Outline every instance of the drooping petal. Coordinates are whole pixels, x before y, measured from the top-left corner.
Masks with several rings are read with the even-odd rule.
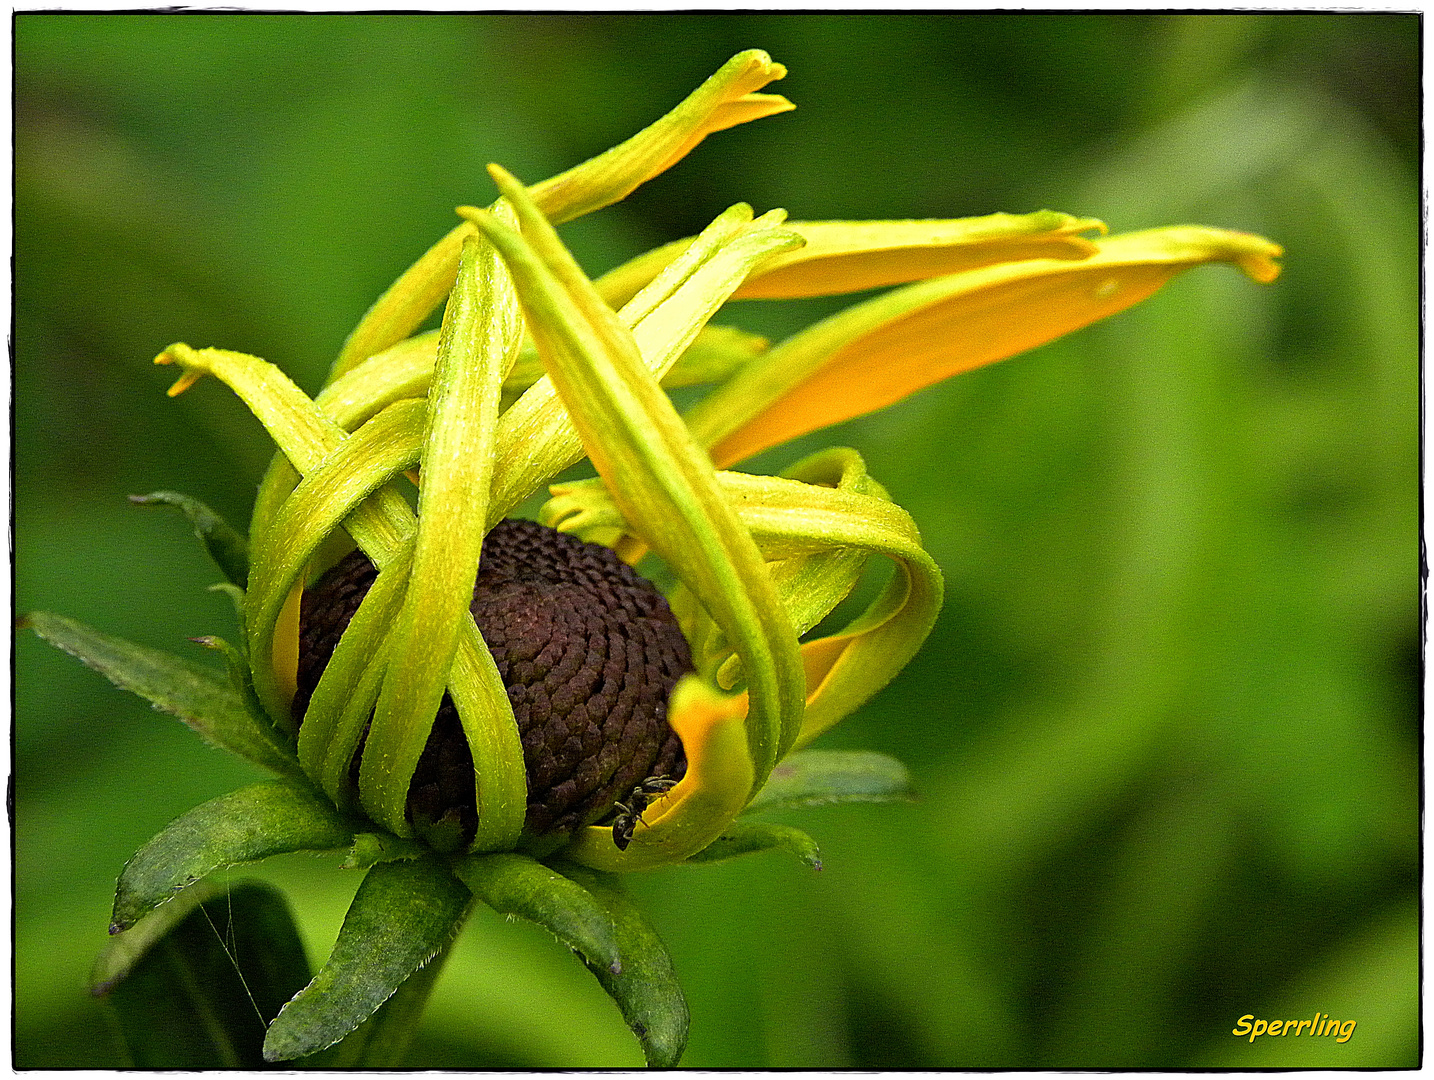
[[[687,417],[694,436],[722,467],[806,433],[880,408],[954,374],[1020,353],[1122,310],[1146,298],[1181,271],[1212,261],[1234,262],[1256,281],[1269,282],[1278,274],[1279,245],[1249,234],[1191,226],[1128,234],[1095,241],[1098,253],[1078,262],[1041,259],[991,266],[909,286],[857,305],[787,340],[705,399]]]
[[[711,133],[793,109],[794,105],[783,96],[757,93],[768,84],[785,77],[786,69],[761,50],[747,50],[733,57],[674,109],[623,143],[563,173],[533,186],[530,193],[539,210],[556,225],[619,201],[642,184],[672,167]]]
[[[1027,215],[997,214],[961,219],[790,222],[788,226],[808,241],[803,248],[771,260],[752,275],[735,294],[734,299],[773,299],[839,294],[910,282],[1001,263],[1042,258],[1081,260],[1095,253],[1095,245],[1080,234],[1106,230],[1102,222],[1052,211],[1041,211]],[[603,276],[595,284],[610,304],[622,303],[691,242],[684,239],[643,254]]]
[[[793,105],[782,96],[757,93],[762,87],[785,76],[785,68],[758,49],[737,54],[673,110],[625,142],[569,170],[533,186],[530,193],[541,210],[555,223],[565,222],[621,200],[638,186],[674,165],[709,134],[735,125],[793,109]],[[330,381],[412,334],[441,302],[455,280],[463,241],[474,233],[474,226],[466,220],[433,246],[376,301],[346,341],[331,373]]]
[[[350,437],[276,368],[257,357],[216,349],[197,350],[177,344],[158,356],[156,363],[179,363],[186,372],[170,393],[181,391],[203,374],[213,374],[232,388],[264,425],[298,474],[318,472]],[[261,549],[275,529],[269,528],[258,538],[247,601],[250,609],[246,625],[257,693],[277,725],[291,725],[287,706],[292,695],[282,680],[292,680],[300,583],[297,578],[275,617],[273,597],[283,593],[277,582],[269,585],[261,564],[288,568],[283,559],[264,560]],[[470,617],[460,625],[459,645],[450,672],[450,688],[461,714],[478,719],[482,728],[464,727],[476,762],[513,759],[516,727],[503,719],[497,696],[504,695],[490,654]],[[343,518],[343,526],[380,570],[411,557],[411,542],[418,524],[410,506],[391,485],[379,488]],[[524,812],[523,799],[513,800],[511,768],[478,768],[479,810],[500,835],[516,835]],[[268,495],[276,500],[271,512],[281,514],[287,503],[276,499],[287,483],[282,471],[271,468],[270,476],[278,481]],[[275,663],[258,663],[257,654],[273,651]],[[408,833],[407,822],[394,822],[394,831]],[[289,653],[281,666],[276,658],[285,646]],[[262,623],[253,614],[262,605],[265,617]]]
[[[751,696],[748,735],[757,775],[764,778],[799,730],[804,689],[792,629],[756,548],[717,489],[709,462],[694,443],[643,360],[633,336],[600,298],[516,181],[494,168],[501,189],[517,208],[525,236],[518,236],[486,216],[477,220],[507,259],[552,382],[581,437],[583,447],[637,533],[663,555],[724,628],[742,660]]]
[[[680,861],[700,851],[717,839],[746,804],[755,780],[746,734],[747,695],[724,696],[693,675],[680,681],[670,697],[668,721],[682,740],[688,771],[680,783],[649,806],[625,851],[616,847],[610,827],[594,826],[581,830],[562,857],[599,870],[623,872]]]
[[[781,215],[775,212],[753,220],[750,207],[740,203],[717,217],[680,260],[675,260],[617,314],[617,319],[630,330],[643,364],[660,380],[683,355],[709,319],[754,267],[797,241],[781,226]],[[497,453],[490,519],[501,517],[559,471],[581,459],[585,452],[583,440],[551,376],[545,376],[535,382],[501,418],[497,434]]]
[[[410,778],[428,738],[469,613],[487,516],[501,384],[517,354],[522,334],[521,314],[509,275],[491,244],[476,237],[465,242],[462,265],[445,313],[427,411],[417,529],[408,585],[388,645],[388,663],[360,770],[360,800],[370,817],[394,831],[404,826]],[[482,729],[491,720],[496,730],[512,729],[507,753],[494,760],[474,760],[486,784],[506,782],[514,788],[496,801],[507,809],[526,806],[522,752],[510,705],[496,671],[487,667],[497,691],[479,692],[485,704],[499,706],[499,718],[459,715],[466,728]],[[478,806],[483,846],[512,844],[521,828],[521,812],[498,826],[492,808]]]
[[[806,673],[807,699],[801,730],[793,748],[803,746],[876,694],[909,662],[932,629],[944,592],[940,570],[923,548],[914,522],[867,473],[857,452],[836,447],[812,456],[788,469],[783,477],[754,476],[735,472],[717,472],[717,484],[766,560],[823,558],[836,551],[886,555],[896,563],[896,573],[866,611],[840,633],[802,643],[801,653]],[[584,535],[594,530],[620,535],[633,532],[608,492],[592,481],[557,486],[542,516],[551,526]],[[678,589],[670,600],[693,644],[700,672],[725,659],[732,649],[728,639],[708,640],[709,631],[689,616],[685,596]],[[835,560],[813,566],[818,581],[808,586],[823,602],[812,614],[821,617],[850,589],[852,566]],[[796,619],[811,596],[786,598]],[[717,668],[716,682],[724,686],[724,668]]]

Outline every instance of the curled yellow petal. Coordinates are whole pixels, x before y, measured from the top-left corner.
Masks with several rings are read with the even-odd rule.
[[[990,266],[912,285],[856,305],[787,340],[702,401],[687,417],[695,439],[708,448],[720,468],[797,436],[883,407],[949,376],[1026,351],[1140,302],[1181,271],[1216,260],[1235,263],[1257,282],[1269,282],[1279,274],[1280,246],[1255,235],[1188,225],[1094,240],[1098,252],[1081,262],[1041,259]]]
[[[674,109],[625,142],[557,176],[533,186],[529,193],[547,218],[556,225],[621,200],[638,186],[674,165],[710,133],[795,108],[782,96],[755,93],[769,83],[785,77],[786,69],[761,50],[748,50],[733,57]]]
[[[563,856],[599,870],[622,872],[681,861],[712,843],[744,807],[750,795],[754,777],[745,732],[747,695],[724,696],[694,676],[688,676],[674,688],[669,705],[668,721],[682,740],[688,768],[682,781],[665,796],[654,801],[644,813],[627,849],[621,852],[614,844],[611,827],[595,826],[582,830]]]
[[[545,215],[555,223],[565,222],[621,200],[646,181],[671,167],[710,133],[794,108],[784,97],[754,92],[786,75],[786,69],[759,49],[737,54],[673,110],[621,144],[531,188],[529,193]],[[466,220],[437,242],[375,302],[346,341],[329,377],[331,381],[413,333],[444,299],[454,283],[464,241],[474,233],[474,226]]]

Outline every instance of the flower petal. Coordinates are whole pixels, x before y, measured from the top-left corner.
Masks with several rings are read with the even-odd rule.
[[[622,872],[681,861],[700,851],[717,839],[746,804],[755,780],[747,743],[745,719],[748,706],[747,694],[729,696],[721,694],[695,676],[687,676],[672,690],[667,719],[682,741],[687,761],[687,773],[678,785],[651,803],[625,851],[616,847],[610,827],[594,826],[582,830],[562,853],[563,858],[600,870]]]
[[[1106,228],[1102,222],[1045,210],[1025,215],[997,214],[960,219],[789,222],[789,227],[808,241],[805,247],[772,260],[751,275],[735,295],[734,299],[772,299],[837,294],[894,285],[1001,263],[1039,258],[1082,260],[1097,251],[1093,243],[1079,234]],[[691,242],[684,239],[650,251],[607,273],[595,283],[609,304],[622,303]]]
[[[934,625],[944,591],[940,571],[922,547],[914,522],[867,473],[858,453],[837,447],[806,458],[778,478],[719,471],[717,484],[765,558],[781,560],[842,551],[887,555],[898,569],[883,591],[861,616],[839,634],[803,643],[800,648],[806,673],[807,699],[801,730],[793,748],[800,748],[876,694],[909,662]],[[544,520],[563,531],[632,534],[612,497],[592,481],[554,486],[555,496],[544,509]],[[691,613],[680,589],[671,598],[673,609],[694,641],[694,655],[704,673],[732,647]],[[832,579],[812,586],[833,607],[850,585],[850,565],[834,561],[813,566],[814,574]],[[721,687],[725,671],[719,667],[716,681]],[[793,600],[799,618],[801,600]]]
[[[642,359],[633,337],[600,298],[517,182],[495,167],[495,179],[518,210],[525,236],[520,237],[489,218],[479,218],[480,226],[506,257],[551,379],[593,463],[636,533],[656,550],[702,601],[738,648],[750,686],[749,741],[758,777],[765,777],[800,728],[803,689],[792,629],[754,544],[716,488],[710,464],[689,438],[686,429]]]
[[[643,183],[673,166],[711,133],[795,108],[782,96],[755,92],[786,75],[786,69],[761,50],[747,50],[733,57],[674,109],[623,143],[563,173],[533,186],[530,193],[541,212],[557,225],[621,200]]]
[[[621,200],[643,183],[675,164],[710,133],[794,108],[782,96],[754,93],[769,83],[785,76],[785,68],[760,50],[750,50],[733,57],[676,108],[623,143],[531,188],[531,197],[554,223],[565,222]],[[455,280],[463,241],[475,231],[472,223],[464,222],[435,244],[376,301],[346,341],[330,375],[331,381],[371,356],[410,336],[442,301]]]
[[[1278,275],[1279,246],[1250,234],[1191,226],[1155,230],[1097,240],[1098,254],[1077,262],[1042,259],[998,265],[908,286],[857,305],[794,336],[704,399],[686,418],[695,437],[722,467],[805,433],[878,409],[951,375],[1022,352],[1138,303],[1182,270],[1211,261],[1234,262],[1256,281],[1268,282]]]
[[[630,331],[644,365],[660,380],[696,340],[704,324],[754,267],[797,240],[782,228],[779,213],[752,220],[750,207],[740,203],[716,218],[683,255],[669,265],[616,315]],[[543,483],[584,456],[584,443],[550,375],[537,380],[501,418],[497,436],[497,454],[490,520],[505,515]]]
[[[501,384],[519,349],[522,331],[521,312],[506,270],[492,245],[474,236],[465,242],[463,261],[445,313],[427,410],[417,528],[407,590],[388,643],[388,664],[363,755],[359,785],[362,805],[372,818],[396,832],[405,826],[407,797],[413,771],[426,744],[469,613],[487,516]],[[521,831],[522,813],[511,812],[526,805],[522,749],[511,707],[495,667],[490,662],[477,670],[497,687],[474,689],[484,706],[497,706],[497,717],[459,714],[466,730],[508,735],[496,741],[497,757],[474,759],[476,773],[485,783],[511,788],[478,809],[483,845],[511,846]],[[507,821],[492,820],[502,810]]]

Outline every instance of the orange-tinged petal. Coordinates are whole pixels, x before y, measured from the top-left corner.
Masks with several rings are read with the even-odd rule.
[[[626,850],[617,849],[610,827],[595,826],[584,829],[564,852],[566,858],[600,870],[621,872],[681,861],[712,843],[744,807],[750,795],[754,776],[745,733],[747,694],[726,697],[694,676],[688,676],[675,687],[669,703],[669,722],[683,742],[688,767],[682,782],[648,807]]]
[[[1026,215],[998,214],[959,219],[788,222],[786,227],[804,237],[805,247],[770,259],[745,281],[733,299],[776,299],[840,294],[906,283],[1000,263],[1043,258],[1074,260],[1087,258],[1098,250],[1082,233],[1106,230],[1099,220],[1045,210]],[[650,251],[610,271],[596,283],[605,300],[616,307],[625,301],[692,242],[686,238]]]
[[[1018,354],[1122,310],[1146,298],[1181,271],[1206,262],[1232,261],[1259,283],[1277,277],[1280,246],[1250,234],[1187,225],[1096,240],[1097,254],[1078,263],[1045,259],[991,266],[913,285],[859,304],[788,340],[700,403],[687,417],[695,438],[710,449],[719,469],[805,433],[878,409],[952,375]]]

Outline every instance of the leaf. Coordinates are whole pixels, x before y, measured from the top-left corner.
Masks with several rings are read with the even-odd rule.
[[[185,900],[159,912],[131,932],[113,940],[96,964],[92,991],[104,999],[127,1051],[129,1066],[145,1069],[254,1069],[264,1065],[261,1051],[266,1023],[309,978],[309,964],[284,897],[267,883],[247,882],[224,888],[190,891]]]
[[[636,905],[624,893],[617,877],[567,863],[558,863],[561,873],[591,893],[610,916],[621,957],[621,972],[615,973],[601,965],[587,964],[604,989],[613,998],[641,1045],[649,1067],[676,1067],[688,1041],[689,1011],[666,947]]]
[[[116,934],[129,928],[145,914],[209,873],[241,863],[257,861],[272,855],[297,851],[318,851],[347,846],[353,843],[354,830],[327,801],[311,790],[276,780],[252,785],[200,805],[175,820],[150,841],[126,864],[118,882],[110,932]]]
[[[909,772],[901,762],[880,753],[865,751],[805,750],[791,754],[774,769],[766,785],[748,805],[744,813],[761,810],[790,808],[849,802],[888,802],[914,799]]]
[[[266,719],[246,708],[243,699],[226,677],[212,669],[162,651],[141,646],[102,633],[75,620],[48,612],[33,612],[19,621],[51,644],[72,655],[109,679],[113,684],[149,700],[156,709],[176,715],[206,740],[276,773],[301,778],[302,774],[292,750]]]
[[[168,505],[181,510],[188,518],[195,531],[195,535],[204,543],[211,557],[231,583],[243,588],[247,587],[248,565],[248,540],[198,499],[173,491],[159,491],[145,495],[129,496],[130,502],[139,505]]]
[[[266,1061],[289,1060],[311,1054],[341,1040],[375,1012],[416,971],[443,950],[459,931],[470,900],[469,893],[439,861],[431,857],[418,860],[382,863],[368,872],[350,907],[328,962],[313,980],[285,1006],[271,1025],[263,1046]]]
[[[691,863],[703,863],[721,861],[746,854],[776,849],[785,850],[795,855],[816,871],[822,868],[818,846],[806,833],[793,827],[763,822],[735,822],[719,838],[706,848],[686,860]]]
[[[602,967],[616,974],[623,967],[611,916],[585,888],[559,873],[523,855],[508,853],[469,856],[454,865],[454,872],[478,898],[501,914],[519,916],[546,928],[582,957],[585,963]]]

